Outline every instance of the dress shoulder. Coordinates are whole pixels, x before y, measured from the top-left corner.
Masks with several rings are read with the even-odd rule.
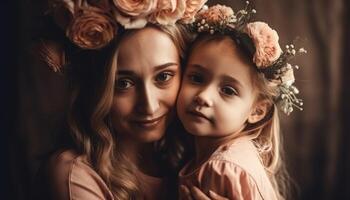
[[[248,140],[242,140],[227,146],[214,153],[210,159],[201,167],[201,173],[206,177],[202,179],[204,184],[212,186],[216,184],[220,193],[235,199],[268,199],[270,200],[277,199],[276,194],[274,190],[263,166],[260,160],[257,152],[252,142]],[[205,179],[211,182],[212,183],[205,183]]]
[[[241,167],[235,163],[224,160],[212,160],[203,165],[200,173],[203,174],[201,185],[202,189],[207,187],[211,190],[230,199],[255,199],[253,200],[265,199],[254,177],[253,177],[245,170]]]
[[[103,180],[93,169],[84,158],[84,156],[78,155],[75,151],[71,150],[67,150],[55,154],[51,157],[47,165],[48,179],[52,199],[63,200],[78,200],[82,199],[87,200],[113,199],[112,195],[110,191]]]

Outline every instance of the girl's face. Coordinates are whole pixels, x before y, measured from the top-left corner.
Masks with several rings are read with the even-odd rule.
[[[112,109],[112,119],[115,130],[124,138],[128,138],[138,142],[151,142],[159,140],[164,134],[167,126],[173,115],[173,109],[179,89],[181,76],[179,54],[175,45],[168,35],[154,28],[148,27],[139,30],[128,36],[120,43],[117,61],[117,78],[115,84],[115,92]]]
[[[191,53],[184,75],[181,88],[178,99],[177,108],[179,117],[187,131],[197,136],[204,136],[215,137],[226,136],[241,130],[244,126],[248,118],[252,113],[252,108],[256,97],[253,87],[251,73],[252,67],[241,56],[230,40],[226,39],[219,42],[209,42],[200,44]]]

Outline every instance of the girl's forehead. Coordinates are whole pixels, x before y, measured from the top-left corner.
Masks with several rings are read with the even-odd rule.
[[[205,73],[210,74],[217,77],[223,77],[228,76],[233,78],[237,80],[243,84],[247,86],[252,87],[252,73],[254,73],[254,70],[250,63],[247,62],[245,58],[236,46],[234,46],[234,43],[224,39],[225,40],[204,42],[193,49],[187,67],[200,70]]]
[[[247,67],[250,65],[237,47],[232,40],[226,39],[221,40],[214,40],[199,42],[194,48],[191,53],[189,57],[189,61],[203,62],[204,63],[216,65],[220,64],[228,66],[243,65]]]

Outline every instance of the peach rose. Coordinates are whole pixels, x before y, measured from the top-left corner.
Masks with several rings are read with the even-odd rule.
[[[117,22],[121,24],[125,29],[136,29],[143,28],[147,23],[147,19],[144,17],[131,17],[122,15],[117,9],[113,9],[113,14]]]
[[[103,47],[109,43],[113,39],[116,32],[116,27],[112,20],[105,11],[96,7],[89,6],[87,7],[83,7],[78,10],[72,22],[66,31],[67,37],[74,43],[80,47],[86,49],[98,49]]]
[[[253,58],[253,62],[255,63],[258,68],[265,68],[269,66],[278,59],[282,52],[282,51],[278,42],[279,38],[279,37],[276,31],[270,28],[267,23],[261,22],[248,23],[244,30],[244,32],[248,34],[251,39],[252,39],[255,46],[256,50],[255,54]]]
[[[197,13],[203,6],[207,1],[208,0],[187,0],[186,3],[186,7],[184,15],[181,20],[183,23],[188,24],[194,22],[194,17]]]
[[[143,16],[143,17],[149,14],[150,13],[155,9],[157,4],[157,0],[113,0],[113,2],[116,7],[122,14],[134,17]]]
[[[52,11],[52,15],[57,25],[64,30],[65,30],[72,20],[75,12],[74,13],[75,9],[76,6],[74,1],[72,0],[64,0],[60,1],[52,0],[48,2],[50,3],[49,4],[50,10]]]
[[[157,23],[163,25],[174,25],[176,21],[180,19],[183,15],[185,11],[186,5],[186,0],[159,0],[157,6],[156,11],[151,14],[149,20],[153,23]]]
[[[221,20],[227,19],[233,16],[234,14],[234,10],[233,12],[232,8],[222,5],[218,5],[220,4],[211,7],[207,10],[202,11],[198,13],[198,18],[205,19],[207,23],[212,24],[216,24],[220,23]]]

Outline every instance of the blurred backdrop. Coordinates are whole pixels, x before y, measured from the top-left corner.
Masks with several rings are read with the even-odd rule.
[[[255,19],[268,22],[280,34],[280,44],[284,46],[300,36],[299,44],[308,50],[308,54],[297,59],[294,63],[302,67],[296,73],[296,84],[301,92],[300,96],[304,99],[304,112],[295,111],[290,117],[282,116],[282,130],[284,135],[287,167],[297,186],[296,199],[306,200],[313,199],[350,199],[350,116],[350,44],[350,0],[251,0],[257,11]],[[13,107],[9,115],[14,117],[14,125],[7,136],[8,140],[6,175],[9,179],[6,183],[8,188],[7,193],[11,195],[10,199],[28,199],[34,178],[40,164],[40,158],[52,149],[57,135],[60,134],[60,128],[66,107],[66,84],[63,76],[51,71],[46,67],[32,59],[32,55],[28,48],[35,37],[41,34],[41,18],[45,4],[44,0],[22,0],[15,5],[18,13],[17,39],[18,46],[16,58],[18,66],[14,72],[15,77],[13,85]],[[220,3],[232,5],[235,10],[241,9],[246,2],[239,0],[209,0],[209,5]]]

